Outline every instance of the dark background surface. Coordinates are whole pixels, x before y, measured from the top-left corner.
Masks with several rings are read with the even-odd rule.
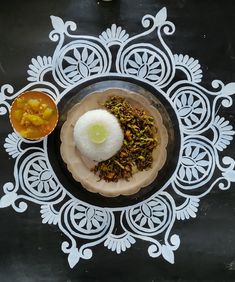
[[[115,255],[100,245],[93,249],[93,259],[86,261],[80,261],[74,269],[70,269],[67,262],[67,255],[63,254],[60,247],[65,238],[56,226],[42,225],[38,205],[31,204],[26,212],[22,214],[17,213],[11,208],[0,209],[0,282],[59,281],[160,281],[235,281],[235,184],[229,190],[223,192],[215,188],[212,193],[201,200],[200,208],[196,219],[185,222],[176,222],[172,230],[181,237],[181,246],[175,253],[175,264],[171,265],[161,258],[153,259],[148,256],[147,251],[148,244],[140,240],[131,249],[120,255]],[[31,0],[13,1],[8,0],[1,3],[0,17],[0,84],[11,83],[15,89],[19,89],[27,83],[26,78],[27,67],[32,57],[39,55],[52,55],[56,43],[49,41],[48,35],[51,28],[50,15],[60,16],[65,20],[74,20],[78,25],[78,33],[97,36],[113,23],[120,25],[131,35],[138,33],[142,30],[140,20],[146,14],[155,14],[165,5],[168,9],[168,18],[176,24],[176,31],[174,35],[166,39],[173,53],[187,54],[199,59],[204,73],[203,85],[208,87],[213,79],[220,79],[225,82],[235,81],[235,1],[190,1],[178,0],[174,1],[138,0],[114,0],[108,3],[98,2],[94,0],[40,1]],[[11,130],[6,116],[0,118],[0,188],[6,182],[12,180],[13,163],[3,149],[4,138]],[[234,107],[225,110],[225,115],[234,123]],[[234,143],[224,153],[235,158]]]

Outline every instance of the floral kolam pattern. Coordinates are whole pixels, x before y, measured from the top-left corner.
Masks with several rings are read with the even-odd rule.
[[[22,138],[14,132],[8,134],[5,139],[4,148],[14,162],[14,180],[3,184],[3,192],[0,202],[0,208],[11,207],[17,212],[25,212],[30,202],[40,205],[42,224],[56,224],[67,239],[61,245],[62,251],[67,254],[70,267],[74,267],[81,259],[90,259],[93,254],[92,248],[99,244],[118,254],[126,251],[140,239],[148,242],[148,254],[153,258],[161,256],[170,263],[174,263],[174,251],[180,246],[180,237],[172,231],[175,220],[187,220],[196,217],[201,198],[208,194],[213,189],[227,190],[235,180],[235,162],[231,157],[221,154],[230,144],[235,133],[232,126],[220,113],[220,107],[229,108],[233,103],[232,96],[235,92],[235,83],[225,84],[218,80],[212,81],[212,92],[200,85],[203,76],[199,61],[187,55],[173,54],[163,38],[173,34],[175,30],[174,24],[167,20],[167,11],[164,7],[155,16],[145,15],[142,20],[143,32],[132,36],[115,23],[97,37],[76,35],[76,24],[71,21],[64,22],[60,17],[51,16],[53,29],[48,37],[57,44],[52,57],[40,56],[32,58],[28,71],[28,85],[16,92],[10,84],[2,85],[0,93],[0,115],[7,115],[12,100],[25,90],[44,90],[58,103],[62,97],[79,84],[94,78],[114,76],[136,79],[152,86],[168,100],[178,119],[181,138],[179,156],[174,172],[166,185],[149,198],[134,205],[120,208],[111,208],[94,206],[71,195],[59,181],[50,163],[47,152],[47,138],[39,141],[30,141]],[[145,42],[144,37],[152,33],[157,33],[155,45]],[[179,71],[184,75],[184,79],[178,80],[174,79]],[[110,48],[116,46],[116,55],[112,54]],[[122,231],[116,234],[117,224]],[[173,198],[181,199],[180,204]],[[47,80],[49,73],[53,79]]]

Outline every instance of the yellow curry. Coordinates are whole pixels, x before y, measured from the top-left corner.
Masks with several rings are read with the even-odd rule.
[[[13,127],[22,137],[29,139],[38,139],[46,136],[53,131],[55,127],[58,120],[58,111],[54,101],[46,94],[42,92],[36,91],[27,91],[22,94],[16,98],[12,104],[10,115],[10,119]]]

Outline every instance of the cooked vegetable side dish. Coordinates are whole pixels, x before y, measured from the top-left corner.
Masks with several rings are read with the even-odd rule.
[[[157,141],[155,135],[157,129],[154,125],[154,120],[152,116],[146,113],[144,109],[133,107],[125,98],[117,96],[113,96],[105,101],[104,107],[117,118],[121,125],[124,135],[124,141],[121,150],[113,157],[105,161],[100,162],[94,167],[93,171],[99,175],[100,179],[104,179],[106,181],[113,181],[115,182],[122,178],[127,180],[135,173],[151,167],[153,161],[152,152],[157,145]]]
[[[10,113],[10,117],[11,123],[13,127],[23,138],[32,139],[38,139],[47,135],[54,129],[58,119],[58,112],[55,104],[53,100],[46,94],[42,92],[33,91],[29,91],[22,94],[16,98],[12,104]]]

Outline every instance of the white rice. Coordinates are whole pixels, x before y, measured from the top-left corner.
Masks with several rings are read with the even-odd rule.
[[[77,121],[74,128],[74,136],[75,144],[82,154],[90,159],[98,162],[106,160],[110,158],[118,152],[122,146],[124,137],[122,130],[116,117],[107,111],[102,109],[98,109],[96,110],[91,110],[82,115]],[[103,143],[99,144],[94,143],[89,139],[88,132],[88,128],[95,123],[95,124],[99,123],[103,124],[107,130],[107,137]]]

